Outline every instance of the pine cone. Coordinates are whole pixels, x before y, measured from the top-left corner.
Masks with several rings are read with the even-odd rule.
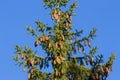
[[[92,45],[91,47],[91,42],[88,38],[88,45],[91,49]]]
[[[35,47],[37,47],[39,43],[39,40],[36,40],[34,44]]]

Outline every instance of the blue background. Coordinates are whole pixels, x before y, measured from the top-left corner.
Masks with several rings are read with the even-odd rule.
[[[13,62],[13,58],[15,50],[14,48],[16,44],[18,44],[22,46],[27,45],[32,47],[33,49],[33,43],[35,39],[36,38],[33,38],[27,34],[26,27],[28,25],[32,26],[34,28],[36,27],[35,22],[37,19],[42,20],[42,22],[51,24],[49,13],[49,10],[46,10],[44,9],[42,0],[0,0],[0,80],[27,80],[27,76],[26,72],[23,72],[21,68],[23,67],[16,66],[14,60]],[[107,80],[119,80],[120,68],[120,64],[119,60],[120,54],[120,47],[119,49],[120,41],[120,4],[119,6],[120,0],[78,0],[78,7],[75,11],[75,14],[77,14],[77,16],[73,17],[74,29],[84,29],[86,34],[87,33],[93,28],[96,27],[97,29],[97,36],[92,43],[94,45],[100,46],[99,47],[98,53],[103,54],[106,61],[113,51],[114,52],[116,53],[116,59],[113,68],[113,70]]]

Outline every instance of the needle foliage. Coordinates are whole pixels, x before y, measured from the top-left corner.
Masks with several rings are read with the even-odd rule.
[[[36,24],[36,29],[31,28],[33,27],[27,26],[27,30],[30,35],[35,37],[36,40],[33,42],[35,47],[37,47],[41,46],[40,48],[42,49],[47,56],[41,56],[41,54],[37,54],[36,51],[33,50],[29,47],[28,46],[22,47],[18,45],[15,46],[15,50],[16,50],[14,59],[18,65],[23,67],[23,71],[26,71],[28,74],[28,80],[107,80],[105,79],[109,76],[111,69],[112,71],[112,67],[115,57],[115,56],[113,53],[110,57],[107,62],[103,62],[103,55],[97,54],[97,46],[93,47],[92,44],[94,37],[96,37],[96,28],[92,29],[88,35],[89,36],[82,36],[84,31],[82,30],[76,29],[78,30],[73,30],[74,28],[72,22],[72,18],[74,15],[73,13],[76,8],[77,4],[77,1],[75,1],[71,4],[69,5],[70,0],[43,0],[44,4],[44,6],[46,9],[50,9],[51,13],[50,11],[51,20],[53,21],[53,25],[52,27],[43,23],[43,22],[39,20],[35,22]],[[52,65],[53,70],[51,70],[51,72],[44,72],[42,71],[43,67],[45,69],[51,67],[50,65]],[[68,6],[70,7],[66,9],[68,10],[62,10],[66,8],[66,6]]]

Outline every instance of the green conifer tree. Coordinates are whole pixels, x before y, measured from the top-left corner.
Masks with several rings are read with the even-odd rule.
[[[17,64],[22,66],[23,67],[23,71],[27,71],[28,73],[28,80],[106,80],[106,79],[109,75],[109,74],[112,69],[113,62],[115,58],[115,56],[113,53],[106,63],[103,63],[103,55],[96,55],[97,51],[97,47],[92,47],[92,46],[91,42],[96,35],[96,29],[91,30],[89,35],[87,36],[82,36],[83,30],[78,30],[74,31],[73,29],[72,20],[73,13],[76,7],[77,1],[75,1],[71,4],[67,10],[62,10],[68,6],[68,4],[67,3],[71,0],[43,0],[45,8],[47,8],[51,10],[50,14],[52,22],[53,21],[54,22],[52,27],[41,22],[40,20],[36,21],[36,25],[37,25],[36,29],[32,29],[29,25],[27,28],[28,31],[31,35],[36,37],[36,39],[34,43],[34,46],[37,47],[41,46],[41,48],[46,52],[44,53],[48,55],[46,56],[42,56],[39,54],[38,54],[30,48],[26,46],[25,47],[21,47],[18,45],[16,45],[15,50],[16,50],[14,59],[17,63]],[[45,68],[45,69],[50,67],[50,63],[52,65],[53,71],[51,69],[51,72],[43,72],[42,69]],[[92,50],[88,51],[88,49],[89,48]]]

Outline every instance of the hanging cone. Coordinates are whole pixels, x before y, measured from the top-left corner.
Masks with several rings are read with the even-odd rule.
[[[45,36],[42,36],[42,40],[43,42],[46,41],[45,38]]]
[[[39,40],[36,40],[34,44],[35,47],[37,47],[39,43]]]
[[[55,14],[53,14],[56,20],[58,20],[59,16],[57,13],[57,10],[55,8],[54,13]]]
[[[57,14],[57,10],[55,8],[54,10],[54,14]]]
[[[28,80],[30,79],[31,75],[32,74],[28,73]]]
[[[41,36],[39,39],[39,42],[42,42],[43,40]]]
[[[64,74],[64,70],[62,68],[61,72],[62,76]]]
[[[64,28],[67,30],[68,30],[68,27]]]
[[[25,53],[22,53],[21,57],[23,58],[21,59],[25,59]]]
[[[66,29],[67,28],[69,27],[69,23],[67,21],[65,25],[66,25]]]
[[[61,40],[59,43],[60,49],[64,48],[63,47]]]
[[[59,17],[57,13],[55,16],[55,18],[58,22]]]
[[[55,44],[55,48],[58,48],[58,44],[56,42]]]
[[[48,36],[45,36],[45,41],[48,41],[49,40]]]
[[[58,13],[59,17],[61,14],[61,12],[59,10]]]
[[[61,64],[61,61],[59,57],[57,56],[56,60],[57,64]]]
[[[53,16],[55,20],[56,18],[56,14],[54,12]]]
[[[31,63],[31,59],[29,57],[27,60],[27,64],[29,67]]]
[[[70,15],[66,14],[66,18],[69,18],[69,16]]]
[[[101,66],[99,66],[98,68],[98,72],[99,70],[100,72],[104,73],[103,67]]]
[[[61,21],[60,20],[60,17],[58,17],[57,22]]]
[[[108,68],[107,66],[105,69],[105,73],[107,77],[110,73],[109,69]]]
[[[34,60],[32,58],[31,62],[31,66],[34,67]]]
[[[65,61],[66,60],[61,54],[59,57],[61,61]]]
[[[58,76],[59,73],[58,70],[55,70],[55,76]]]
[[[91,47],[91,42],[88,38],[88,45],[91,49],[92,45]]]
[[[48,44],[48,48],[50,48],[51,47],[51,43],[49,42]]]
[[[52,20],[56,18],[55,17],[53,13],[52,16]]]
[[[69,23],[69,27],[73,26],[72,25],[72,23]]]
[[[64,35],[62,35],[62,39],[64,42],[65,38]]]
[[[57,64],[56,60],[54,60],[53,63],[55,66]]]
[[[90,65],[92,65],[94,60],[94,58],[92,56],[90,59]]]
[[[95,73],[95,79],[98,80],[99,78],[99,77],[98,73]]]
[[[28,68],[30,66],[32,66],[33,68],[34,64],[34,60],[32,58],[28,58],[27,61]]]
[[[30,73],[33,73],[35,71],[32,69],[31,68]]]

